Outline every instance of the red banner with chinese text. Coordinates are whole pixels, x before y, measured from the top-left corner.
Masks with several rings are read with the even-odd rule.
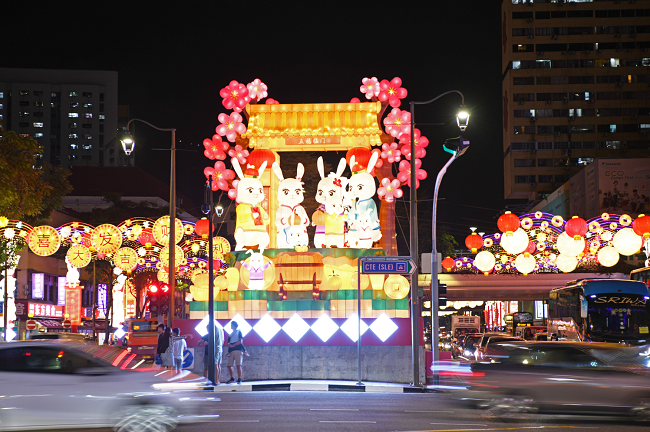
[[[66,299],[65,312],[72,325],[81,325],[82,311],[82,286],[77,286],[72,288],[68,287],[66,289]]]

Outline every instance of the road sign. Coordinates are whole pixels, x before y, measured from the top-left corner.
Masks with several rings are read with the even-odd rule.
[[[190,369],[193,367],[194,359],[194,348],[187,348],[183,353],[183,357],[182,368],[185,369]]]
[[[62,322],[62,326],[65,328],[71,328],[71,321],[67,319]]]
[[[372,258],[364,258],[362,263],[361,274],[413,274],[415,270],[415,265],[413,261],[409,259],[402,259],[388,260],[384,258],[376,260],[372,260]]]
[[[31,331],[34,330],[36,330],[38,326],[37,322],[34,320],[28,320],[26,323],[26,328]]]

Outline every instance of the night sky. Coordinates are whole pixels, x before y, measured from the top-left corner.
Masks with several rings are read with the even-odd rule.
[[[125,2],[6,2],[0,32],[3,67],[108,70],[119,72],[119,103],[129,105],[131,118],[140,118],[162,128],[177,127],[177,148],[197,150],[177,153],[178,191],[192,198],[198,207],[202,201],[203,168],[213,164],[203,154],[202,139],[213,136],[219,113],[226,112],[218,92],[233,79],[245,84],[258,77],[269,86],[269,96],[283,103],[347,102],[354,96],[366,100],[359,90],[362,78],[375,76],[381,80],[399,76],[409,93],[400,108],[408,110],[408,100],[428,100],[449,89],[462,91],[472,115],[465,135],[472,143],[468,152],[451,166],[441,186],[438,223],[449,226],[460,241],[473,225],[486,232],[496,232],[496,216],[503,207],[501,73],[501,36],[500,1],[423,1],[412,7],[404,6],[410,2],[375,3],[301,2],[289,7],[288,2],[269,2],[270,7],[260,7],[254,2],[193,1]],[[438,171],[449,157],[442,149],[443,140],[460,134],[454,121],[461,97],[450,94],[430,105],[416,108],[416,123],[446,123],[442,126],[420,126],[421,132],[431,140],[423,164],[429,173],[420,197],[427,199],[426,187],[432,189]],[[169,155],[148,149],[169,147],[170,135],[137,124],[136,164],[167,183],[169,178]],[[421,224],[430,224],[430,199],[420,205]]]

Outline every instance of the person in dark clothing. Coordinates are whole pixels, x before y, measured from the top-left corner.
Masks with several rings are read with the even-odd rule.
[[[159,324],[157,328],[158,334],[158,342],[157,346],[156,355],[161,357],[161,365],[162,363],[162,354],[168,349],[169,345],[170,337],[169,335],[165,336],[166,330],[166,326],[163,324]]]

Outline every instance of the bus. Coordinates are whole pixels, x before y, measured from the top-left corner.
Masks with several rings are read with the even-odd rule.
[[[504,320],[507,334],[508,333],[514,336],[516,335],[518,327],[533,326],[533,314],[529,312],[515,312],[504,315]]]
[[[614,279],[580,279],[575,281],[568,282],[566,286],[552,289],[548,301],[548,335],[550,340],[570,340],[619,343],[633,345],[650,343],[650,290],[647,285],[639,281]]]
[[[127,349],[133,353],[141,356],[146,359],[154,359],[156,355],[158,340],[157,325],[158,327],[158,319],[132,318],[128,318],[125,324],[126,330],[126,341]]]
[[[644,267],[646,268],[641,268],[631,271],[630,278],[632,280],[640,281],[645,283],[646,285],[650,287],[650,267]]]

